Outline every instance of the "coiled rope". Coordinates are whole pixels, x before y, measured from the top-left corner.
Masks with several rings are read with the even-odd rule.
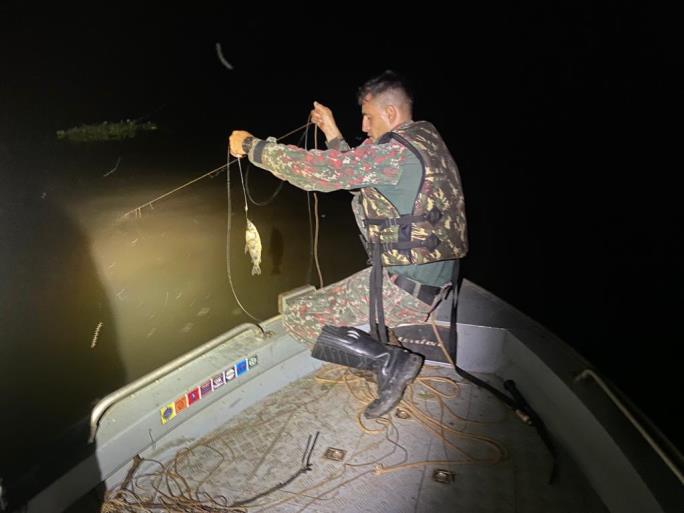
[[[464,417],[454,412],[452,401],[461,395],[462,388],[470,385],[446,376],[423,374],[410,386],[400,404],[424,430],[446,445],[445,459],[410,460],[410,453],[400,442],[401,431],[390,414],[373,420],[376,428],[364,424],[363,410],[376,396],[375,387],[345,367],[327,364],[315,374],[315,382],[329,386],[319,392],[317,387],[273,415],[245,421],[235,426],[214,433],[180,450],[166,463],[151,459],[136,458],[126,477],[120,485],[107,492],[102,511],[108,513],[167,511],[228,513],[245,513],[250,508],[274,508],[297,499],[307,501],[303,509],[316,502],[328,500],[335,491],[371,474],[380,475],[430,466],[494,465],[509,458],[509,451],[503,444],[486,435],[472,432],[468,426],[475,424],[486,426],[500,422],[505,418],[480,419]],[[329,403],[334,386],[344,386],[350,395],[360,436],[370,443],[361,444],[349,454],[338,470],[316,473],[297,490],[288,489],[286,495],[273,496],[274,491],[283,490],[284,481],[247,499],[239,500],[205,490],[205,483],[211,490],[213,477],[228,471],[239,456],[237,444],[242,434],[270,426],[282,425],[266,453],[281,439],[295,414],[319,403]],[[307,441],[299,468],[292,476],[299,476],[309,465],[314,446]],[[387,441],[392,447],[383,454],[369,458],[365,456]],[[402,454],[399,461],[387,463],[398,451]],[[461,444],[465,442],[470,446],[467,451]],[[464,423],[460,429],[456,427],[455,422]],[[297,464],[293,459],[293,471]],[[349,476],[351,470],[358,473]]]

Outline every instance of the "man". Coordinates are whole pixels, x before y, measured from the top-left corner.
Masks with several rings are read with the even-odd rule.
[[[404,349],[379,342],[363,331],[342,327],[363,325],[370,316],[371,329],[378,321],[380,340],[386,341],[385,326],[425,321],[456,276],[458,260],[468,252],[464,201],[458,169],[444,142],[432,123],[412,121],[412,96],[400,77],[391,71],[387,71],[360,87],[358,98],[362,111],[362,129],[369,138],[352,150],[342,137],[330,109],[316,102],[310,118],[325,134],[328,151],[308,150],[261,140],[244,131],[234,131],[229,138],[231,154],[237,157],[247,155],[252,163],[305,190],[331,191],[342,189],[355,189],[352,207],[374,265],[335,284],[289,303],[283,315],[284,325],[295,338],[313,347],[312,356],[327,361],[376,372],[379,397],[366,408],[365,415],[370,418],[384,415],[400,401],[406,387],[420,371],[423,358]]]

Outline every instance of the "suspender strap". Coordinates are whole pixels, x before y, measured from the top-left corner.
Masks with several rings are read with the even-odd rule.
[[[469,373],[458,366],[457,359],[457,303],[462,281],[459,275],[459,259],[454,262],[452,277],[453,287],[449,337],[448,342],[448,350],[457,373],[464,378],[478,386],[487,390],[517,413],[522,418],[535,427],[540,437],[552,456],[553,461],[549,479],[549,485],[554,481],[557,473],[557,455],[554,445],[542,420],[524,399],[512,380],[505,380],[504,387],[511,393],[510,397],[487,382]]]
[[[385,324],[383,298],[383,272],[381,258],[381,251],[380,244],[371,244],[371,256],[372,264],[369,282],[369,321],[372,337],[384,344],[388,343],[387,333]]]
[[[455,365],[457,364],[457,308],[458,296],[460,292],[459,272],[460,270],[460,260],[456,258],[453,262],[452,273],[452,285],[451,294],[452,302],[450,316],[450,326],[448,342],[448,351]]]

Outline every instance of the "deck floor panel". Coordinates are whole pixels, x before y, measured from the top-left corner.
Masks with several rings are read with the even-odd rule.
[[[470,513],[507,512],[605,512],[604,506],[571,461],[561,455],[559,476],[555,484],[547,485],[552,460],[534,429],[524,424],[491,395],[468,383],[448,384],[442,378],[456,378],[452,370],[441,367],[425,367],[418,381],[409,389],[401,406],[413,414],[406,420],[393,415],[378,421],[359,418],[375,385],[346,371],[341,367],[326,365],[318,372],[298,380],[251,407],[201,439],[185,442],[180,450],[170,443],[146,456],[130,485],[139,498],[160,501],[156,488],[206,501],[211,497],[222,506],[253,500],[240,506],[250,512],[385,512],[400,513],[464,511]],[[312,469],[280,487],[299,471],[308,440],[319,433],[310,461]],[[453,472],[453,480],[445,484],[432,479],[436,468]],[[333,461],[323,457],[328,447],[346,451],[343,461]],[[500,387],[501,383],[495,376],[484,376]],[[451,397],[439,401],[435,390]],[[149,460],[163,461],[165,472],[160,474],[160,465]],[[343,380],[335,385],[324,380],[328,378]],[[434,420],[421,422],[423,414]],[[441,420],[443,429],[433,422]]]

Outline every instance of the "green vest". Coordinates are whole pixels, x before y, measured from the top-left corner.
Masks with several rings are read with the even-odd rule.
[[[421,264],[466,256],[468,247],[464,199],[458,168],[440,135],[431,123],[423,121],[403,124],[381,137],[378,145],[394,140],[412,151],[421,163],[422,173],[421,183],[410,214],[401,215],[393,203],[375,187],[361,188],[360,209],[356,210],[357,222],[366,229],[367,241],[372,244],[380,243],[382,263],[386,266],[398,265]]]

